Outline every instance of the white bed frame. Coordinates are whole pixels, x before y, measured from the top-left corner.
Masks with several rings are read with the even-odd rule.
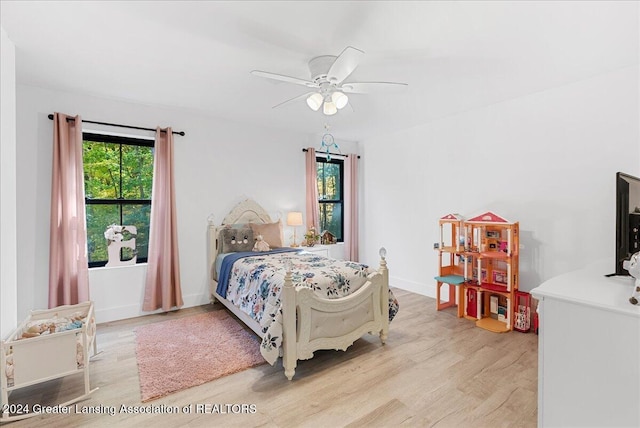
[[[389,323],[389,304],[388,271],[384,252],[381,248],[381,257],[379,271],[369,275],[366,282],[354,293],[343,298],[327,299],[316,295],[311,289],[303,288],[296,289],[293,285],[290,271],[286,272],[281,296],[283,316],[283,341],[282,352],[284,372],[289,381],[293,378],[298,360],[311,359],[316,350],[326,349],[345,350],[364,334],[379,334],[382,344],[386,341]],[[219,301],[258,335],[262,338],[263,334],[258,323],[226,299],[216,293],[217,283],[215,264],[217,255],[220,230],[226,225],[242,223],[269,223],[273,221],[263,208],[252,200],[248,199],[238,204],[224,219],[221,225],[217,227],[210,219],[208,231],[208,263],[211,298],[212,302]]]

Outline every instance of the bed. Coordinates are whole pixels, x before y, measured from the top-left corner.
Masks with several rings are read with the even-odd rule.
[[[375,272],[363,264],[326,258],[300,249],[278,248],[264,252],[252,252],[250,249],[258,235],[269,235],[267,242],[283,238],[281,222],[276,221],[255,201],[249,199],[239,203],[217,226],[210,217],[208,231],[208,273],[212,303],[218,301],[256,333],[262,340],[260,350],[265,360],[273,365],[281,356],[285,377],[292,380],[298,360],[310,359],[317,350],[345,350],[366,333],[378,335],[383,345],[387,338],[390,321],[398,310],[397,301],[389,289],[385,249],[381,249],[379,268]],[[249,228],[256,232],[255,238]]]

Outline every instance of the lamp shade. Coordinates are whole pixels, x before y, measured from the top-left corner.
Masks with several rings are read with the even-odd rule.
[[[292,226],[299,226],[303,225],[303,221],[302,214],[301,212],[289,212],[287,215],[287,225]]]
[[[347,105],[348,101],[348,96],[338,90],[331,95],[331,99],[338,109],[341,109]]]
[[[323,102],[323,98],[321,94],[316,92],[308,97],[306,101],[308,105],[312,110],[317,111],[321,106]]]
[[[334,102],[330,101],[325,101],[323,107],[323,113],[326,115],[332,115],[336,113],[337,113],[337,108]]]

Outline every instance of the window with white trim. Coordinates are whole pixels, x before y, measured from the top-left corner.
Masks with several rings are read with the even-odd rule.
[[[330,232],[336,237],[338,242],[343,242],[344,193],[343,189],[344,167],[344,160],[332,158],[328,160],[326,157],[316,157],[318,191],[319,215],[319,221],[320,233],[326,230]]]
[[[147,262],[153,171],[154,141],[152,140],[84,132],[83,137],[83,157],[89,267],[103,266],[108,262],[107,241],[104,235],[106,229],[112,224],[136,226],[136,249],[121,248],[121,260],[128,260],[137,254],[137,263]]]

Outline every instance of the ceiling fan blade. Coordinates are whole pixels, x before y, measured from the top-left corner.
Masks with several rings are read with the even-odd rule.
[[[316,88],[320,86],[315,83],[307,80],[301,79],[294,77],[283,75],[257,70],[252,70],[250,74],[261,77],[280,81],[297,84],[305,86],[312,88]]]
[[[346,93],[357,93],[382,92],[382,91],[386,92],[397,91],[407,87],[409,85],[405,83],[393,82],[348,82],[350,83],[345,83],[339,88]]]
[[[331,84],[339,84],[351,74],[355,70],[359,63],[360,59],[364,52],[348,45],[336,59],[330,68],[327,74],[327,78]]]
[[[274,109],[282,106],[303,99],[305,99],[310,95],[316,92],[312,91],[295,97],[284,101],[272,107]]]

